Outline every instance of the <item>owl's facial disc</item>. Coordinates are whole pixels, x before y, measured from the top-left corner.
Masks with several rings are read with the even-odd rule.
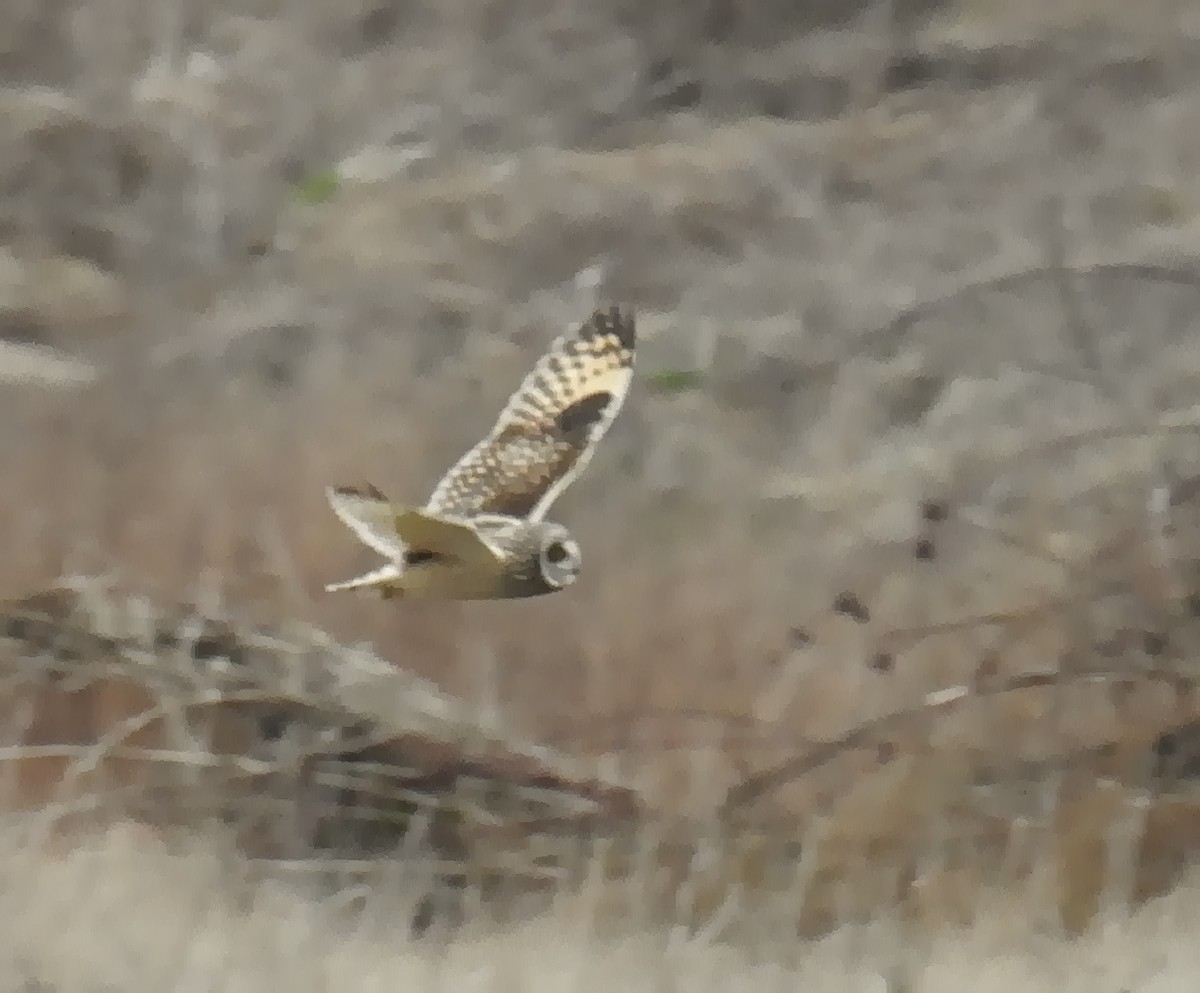
[[[566,529],[556,525],[547,528],[542,537],[539,559],[541,574],[546,583],[555,588],[561,588],[571,584],[577,579],[581,564],[581,556],[579,546]]]

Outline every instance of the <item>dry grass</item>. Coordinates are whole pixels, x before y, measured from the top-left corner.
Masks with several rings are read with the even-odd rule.
[[[481,932],[456,939],[447,957],[373,925],[327,926],[326,908],[284,886],[211,885],[212,852],[147,850],[143,876],[119,834],[54,860],[6,859],[28,901],[14,971],[61,987],[276,980],[377,984],[410,963],[423,983],[587,984],[594,973],[636,984],[872,983],[901,964],[917,989],[977,982],[1082,983],[1149,989],[1184,975],[1189,886],[1131,913],[1127,907],[1170,889],[1195,845],[1193,801],[1153,765],[1161,734],[1195,713],[1196,470],[1197,303],[1198,25],[1187,4],[1156,2],[1130,23],[1123,3],[900,3],[837,22],[825,4],[664,5],[642,15],[595,5],[213,3],[179,6],[13,5],[0,20],[0,121],[14,153],[0,169],[0,337],[99,377],[48,389],[2,386],[0,514],[8,522],[0,590],[19,597],[65,573],[116,573],[162,605],[211,595],[275,629],[301,618],[344,642],[369,641],[382,657],[535,739],[635,783],[649,813],[639,842],[585,862],[611,879],[502,939]],[[416,498],[482,429],[550,334],[608,298],[636,305],[643,330],[638,387],[587,477],[560,504],[589,559],[579,587],[541,603],[391,606],[317,592],[365,560],[322,503],[328,481],[366,477],[395,495]],[[931,711],[927,694],[1021,675],[1097,669],[1108,679],[974,697]],[[96,878],[78,914],[99,947],[51,935],[57,887],[79,888]],[[712,814],[734,788],[773,768],[772,788],[737,805],[738,829],[704,848]],[[740,886],[754,898],[735,913],[775,939],[736,953],[712,942]],[[915,714],[865,731],[800,776],[796,755],[905,707]],[[165,927],[158,960],[120,961],[120,949],[141,926]],[[649,937],[593,934],[641,902]],[[881,919],[802,947],[789,938],[864,917]],[[1075,943],[1030,933],[1029,919],[1085,930]],[[935,497],[949,508],[945,522],[922,520],[920,502]],[[699,938],[659,937],[674,918],[699,928]],[[849,590],[866,612],[833,608]],[[290,950],[320,946],[326,967]]]
[[[817,988],[855,990],[1129,990],[1162,991],[1190,989],[1198,963],[1192,935],[1197,924],[1195,879],[1133,913],[1117,912],[1074,939],[1044,929],[999,898],[965,929],[929,936],[886,920],[849,927],[816,942],[800,944],[766,932],[750,947],[734,948],[700,934],[597,930],[592,919],[565,905],[557,915],[500,928],[470,929],[449,940],[408,938],[393,926],[399,904],[380,896],[351,911],[335,901],[297,898],[285,888],[246,879],[217,851],[202,847],[181,855],[129,828],[118,828],[53,863],[38,858],[6,859],[0,908],[7,938],[0,948],[0,964],[17,990],[21,981],[65,993],[97,989],[184,989],[219,984],[230,991],[276,985],[302,990],[374,990],[414,984],[426,989],[667,989],[728,990]]]

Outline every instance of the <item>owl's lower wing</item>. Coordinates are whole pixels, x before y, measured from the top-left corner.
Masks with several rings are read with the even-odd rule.
[[[390,559],[402,562],[418,552],[480,566],[492,566],[499,558],[499,551],[467,522],[432,514],[418,508],[399,506],[390,502],[378,491],[371,487],[361,488],[342,486],[327,489],[327,497],[335,513],[364,543]]]
[[[471,449],[440,481],[425,508],[432,513],[456,515],[496,514],[540,520],[558,495],[582,472],[622,406],[631,384],[636,342],[634,317],[615,308],[597,313],[577,329],[555,339],[507,403],[488,437]]]
[[[405,551],[405,545],[394,527],[393,506],[381,492],[369,485],[355,487],[347,486],[326,487],[326,496],[331,508],[337,517],[366,545],[387,558],[401,560]]]
[[[429,513],[421,509],[411,508],[398,511],[394,518],[395,529],[407,546],[411,555],[414,551],[454,560],[460,564],[492,569],[501,559],[501,551],[484,537],[470,523]]]

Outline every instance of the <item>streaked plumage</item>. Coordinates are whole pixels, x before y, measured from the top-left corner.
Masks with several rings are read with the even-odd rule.
[[[348,581],[327,585],[329,591],[362,587],[380,587],[384,596],[439,597],[454,599],[513,598],[552,593],[576,580],[580,565],[579,547],[564,526],[544,520],[551,504],[582,471],[621,408],[631,383],[636,347],[635,320],[614,306],[555,339],[504,407],[490,433],[449,469],[423,508],[394,505],[372,485],[331,487],[326,494],[335,513],[363,542],[389,560],[384,566]]]

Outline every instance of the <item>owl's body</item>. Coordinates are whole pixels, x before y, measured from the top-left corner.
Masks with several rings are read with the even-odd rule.
[[[326,586],[327,591],[377,586],[384,597],[467,599],[520,598],[555,592],[577,579],[581,561],[578,545],[564,526],[543,519],[552,502],[583,470],[623,403],[631,382],[635,351],[635,325],[632,317],[615,309],[596,313],[578,329],[557,337],[504,408],[490,434],[470,450],[445,475],[423,508],[394,505],[373,486],[329,488],[327,495],[334,512],[366,544],[388,558],[388,564],[357,578]]]

